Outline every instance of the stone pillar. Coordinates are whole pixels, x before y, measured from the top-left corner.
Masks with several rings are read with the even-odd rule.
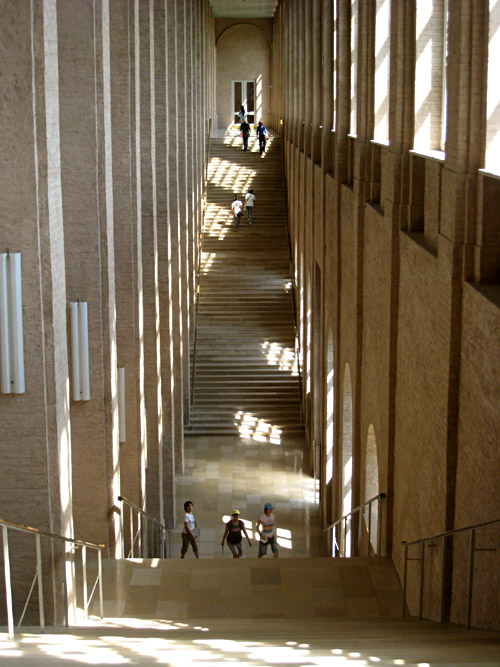
[[[134,194],[135,216],[133,227],[135,246],[135,253],[137,308],[136,320],[138,345],[136,360],[136,369],[138,380],[138,415],[140,435],[139,449],[140,453],[140,466],[138,471],[140,482],[140,505],[146,509],[147,433],[146,391],[145,366],[145,341],[144,304],[143,299],[144,291],[142,233],[143,208],[142,199],[142,166],[141,159],[142,151],[141,142],[143,135],[141,131],[143,107],[141,84],[141,75],[143,66],[141,62],[141,28],[145,20],[138,0],[134,0],[134,5],[130,13],[133,38],[133,120],[134,126],[132,130],[133,158],[133,173],[132,186]]]
[[[180,180],[178,138],[178,113],[179,105],[178,86],[179,66],[178,57],[177,3],[168,1],[166,6],[167,18],[168,86],[168,166],[168,186],[169,198],[168,202],[171,240],[171,297],[172,305],[171,316],[172,330],[173,388],[174,408],[173,415],[175,462],[175,472],[182,474],[184,467],[183,437],[184,419],[182,345],[182,333],[183,311],[181,297],[181,270],[180,193],[179,184]]]
[[[109,62],[103,69],[104,89],[106,93],[106,112],[108,116],[105,121],[106,135],[106,180],[107,198],[111,197],[113,216],[116,313],[117,366],[125,368],[126,396],[126,442],[119,445],[119,469],[121,494],[136,504],[142,504],[142,492],[138,473],[141,465],[140,415],[137,409],[139,402],[139,368],[137,364],[139,345],[137,322],[138,296],[136,285],[136,248],[135,225],[136,218],[134,192],[131,185],[135,176],[135,169],[132,157],[134,109],[134,70],[133,65],[134,47],[133,17],[133,2],[125,3],[103,3],[103,52],[109,51]],[[109,29],[104,26],[109,22]]]
[[[158,382],[158,393],[161,416],[158,433],[158,473],[159,519],[170,527],[174,527],[176,514],[175,493],[173,407],[174,397],[172,388],[173,356],[171,287],[173,279],[171,264],[172,251],[169,212],[169,198],[168,175],[169,170],[168,97],[170,90],[167,84],[167,63],[168,59],[166,35],[167,29],[166,4],[165,0],[154,0],[151,31],[154,49],[154,108],[151,113],[154,120],[154,170],[157,246],[157,310],[159,314],[157,346],[157,354],[161,360]]]
[[[188,153],[188,127],[191,110],[189,109],[190,99],[190,94],[188,90],[188,71],[187,23],[189,15],[188,8],[184,0],[175,0],[177,28],[177,127],[178,173],[180,228],[179,244],[180,248],[180,290],[181,312],[181,346],[180,350],[183,378],[182,387],[184,424],[189,420],[189,378],[190,374],[189,359],[189,349],[190,345],[189,328],[190,295],[189,290],[189,251],[190,241],[189,226],[192,207],[190,203],[190,175],[188,165],[190,157]]]
[[[0,202],[0,252],[20,252],[22,267],[23,341],[26,391],[22,394],[0,394],[0,437],[3,453],[0,477],[2,489],[1,514],[6,519],[67,536],[73,536],[71,438],[68,379],[69,375],[67,351],[67,307],[61,177],[57,6],[55,0],[15,3],[2,0],[0,4],[0,23],[4,37],[10,38],[2,62],[2,86],[7,103],[2,108],[2,122],[0,126],[2,195]],[[15,604],[24,604],[35,567],[34,549],[23,536],[11,533],[9,537],[10,552],[17,562],[12,574]],[[53,552],[44,546],[43,551],[47,605],[46,622],[63,622],[64,614],[60,550]],[[72,568],[68,567],[70,604],[70,619],[74,617],[75,606]],[[55,565],[54,575],[49,574],[51,565]]]

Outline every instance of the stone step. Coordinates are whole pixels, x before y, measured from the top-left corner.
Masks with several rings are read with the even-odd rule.
[[[211,143],[203,251],[204,271],[201,276],[198,308],[194,399],[191,409],[191,433],[236,433],[235,416],[239,410],[301,433],[298,377],[292,373],[295,357],[294,306],[290,290],[290,262],[286,224],[286,200],[283,185],[282,149],[279,141],[271,142],[264,160],[255,152],[242,152],[240,142],[218,139]],[[244,214],[237,233],[232,230],[233,222],[230,208],[233,191],[241,195],[248,186],[250,173],[251,183],[257,197],[253,225],[248,225]],[[279,368],[280,361],[286,368]]]

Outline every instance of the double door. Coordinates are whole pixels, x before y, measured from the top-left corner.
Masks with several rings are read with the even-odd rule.
[[[243,106],[247,117],[247,122],[251,125],[255,124],[255,80],[233,81],[233,120],[234,124],[240,124],[240,117],[239,113],[242,106]]]

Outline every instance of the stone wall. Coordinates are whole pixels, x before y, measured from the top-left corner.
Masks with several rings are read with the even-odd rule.
[[[303,395],[313,391],[310,441],[319,440],[326,461],[328,358],[334,369],[334,480],[327,485],[325,466],[322,472],[321,503],[325,525],[364,501],[366,486],[388,493],[383,516],[382,552],[391,554],[402,578],[403,572],[403,540],[409,541],[500,517],[498,440],[500,435],[500,412],[497,401],[500,360],[498,353],[500,275],[492,219],[497,180],[483,173],[486,89],[487,48],[488,15],[484,7],[449,2],[446,138],[445,153],[413,153],[414,137],[423,112],[415,120],[416,66],[427,34],[417,36],[416,2],[390,2],[389,142],[374,143],[376,72],[375,35],[379,3],[358,1],[354,22],[349,2],[290,0],[278,3],[273,32],[273,124],[284,133],[294,285],[298,303]],[[428,618],[440,618],[442,582],[445,590],[443,616],[464,623],[468,553],[463,537],[426,549],[423,613]],[[475,586],[472,620],[477,625],[500,626],[497,597],[498,556],[486,551],[476,553]],[[418,562],[409,563],[409,604],[411,613],[418,613]],[[428,67],[435,114],[441,100],[435,58]],[[308,328],[321,330],[321,367],[312,362],[315,344],[308,338]],[[498,546],[499,528],[477,538],[480,548]],[[351,63],[356,62],[356,118],[351,118]],[[345,448],[352,438],[353,476],[347,480]],[[320,294],[321,305],[311,306],[311,293]],[[439,142],[436,133],[427,149],[434,149]],[[319,270],[321,288],[312,283]],[[355,40],[350,33],[353,25],[359,26]],[[440,119],[434,118],[432,127],[439,130]],[[443,21],[439,11],[431,20]],[[357,45],[351,60],[351,44]],[[418,558],[420,546],[411,555]]]
[[[183,471],[183,428],[189,420],[189,352],[191,341],[204,171],[209,123],[214,117],[214,20],[208,0],[176,1],[36,0],[31,4],[2,0],[0,8],[5,47],[2,86],[0,251],[22,252],[23,303],[26,392],[20,395],[0,395],[0,437],[2,452],[0,516],[10,521],[106,545],[106,555],[121,556],[120,493],[169,526],[176,525],[174,473]],[[87,301],[89,318],[90,401],[72,400],[69,302]],[[11,535],[16,618],[32,578],[35,550],[27,539]],[[118,442],[117,367],[125,367],[127,442]],[[46,599],[55,601],[55,607],[47,611],[47,622],[63,620],[62,581],[59,571],[53,580],[47,575]],[[44,547],[44,559],[58,564],[60,551]],[[74,611],[73,583],[70,576],[70,616]]]
[[[233,124],[232,111],[233,99],[232,82],[236,80],[247,80],[256,82],[256,124],[262,119],[265,125],[270,121],[271,75],[271,38],[270,31],[271,21],[263,19],[251,22],[242,22],[217,19],[216,24],[217,40],[216,44],[217,80],[216,90],[217,100],[217,127],[225,129]]]

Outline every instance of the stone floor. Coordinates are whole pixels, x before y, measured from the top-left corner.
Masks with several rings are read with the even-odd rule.
[[[221,540],[224,530],[224,521],[229,520],[232,509],[239,509],[242,518],[246,523],[248,533],[253,535],[257,520],[262,513],[264,503],[271,502],[275,507],[277,533],[281,557],[306,557],[322,555],[322,536],[319,518],[319,505],[315,503],[313,479],[302,472],[302,462],[303,438],[284,438],[279,445],[244,439],[237,436],[185,436],[185,475],[177,477],[177,492],[178,526],[172,535],[172,557],[180,555],[181,533],[183,525],[183,505],[185,500],[192,500],[194,504],[193,512],[200,528],[199,550],[201,558],[231,557],[226,546],[222,553]],[[257,558],[258,544],[254,539],[251,549],[244,541],[244,556]],[[189,550],[187,557],[194,558]]]
[[[469,667],[476,665],[495,667],[500,665],[500,640],[497,633],[482,631],[467,631],[463,629],[413,621],[349,621],[309,620],[255,620],[245,623],[232,619],[212,620],[205,623],[175,622],[171,620],[143,622],[140,626],[136,619],[115,619],[97,627],[83,627],[31,634],[22,633],[13,642],[0,634],[0,665],[47,667],[54,665],[150,665],[211,667],[218,666],[260,667],[270,665],[285,667],[358,667],[404,665],[414,667]]]

